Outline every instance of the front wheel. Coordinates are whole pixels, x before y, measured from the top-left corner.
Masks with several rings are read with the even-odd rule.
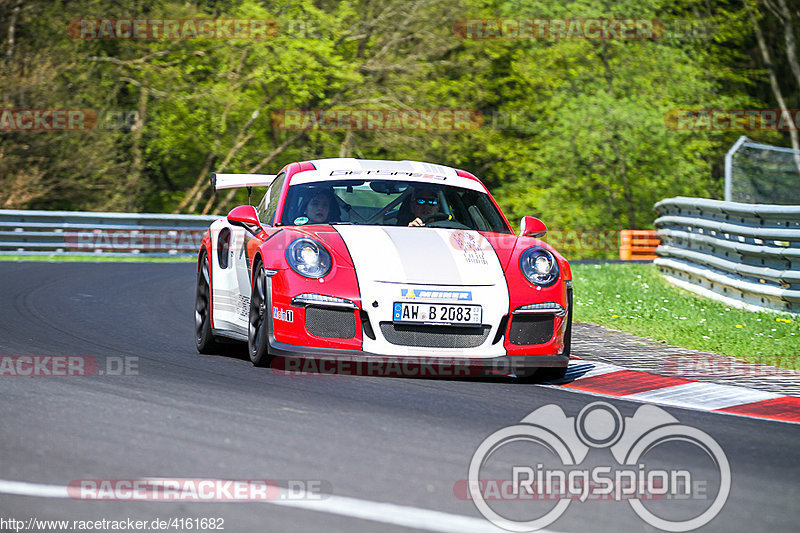
[[[254,270],[254,275],[250,303],[248,334],[248,344],[250,359],[255,366],[262,367],[267,366],[272,358],[268,351],[269,328],[266,297],[267,293],[267,277],[260,263]]]

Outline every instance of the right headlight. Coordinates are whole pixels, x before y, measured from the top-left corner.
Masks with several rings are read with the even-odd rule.
[[[330,254],[323,245],[309,238],[300,238],[291,242],[287,248],[286,253],[286,259],[292,269],[302,276],[314,279],[321,278],[328,274],[331,268],[332,262]]]
[[[558,278],[559,273],[558,264],[553,255],[547,250],[539,246],[534,246],[525,250],[520,257],[520,269],[525,277],[533,284],[544,287],[554,284]]]

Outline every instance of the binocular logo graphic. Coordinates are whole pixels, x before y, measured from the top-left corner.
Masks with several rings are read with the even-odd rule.
[[[503,428],[490,435],[479,445],[470,462],[468,480],[469,494],[481,514],[498,527],[515,532],[535,531],[553,523],[564,513],[573,499],[584,501],[591,492],[606,499],[626,500],[637,515],[652,526],[670,532],[690,531],[706,524],[720,512],[730,492],[731,474],[727,457],[717,442],[706,433],[696,428],[684,425],[666,411],[653,405],[643,405],[630,417],[624,417],[612,404],[598,401],[585,406],[576,417],[568,417],[559,406],[550,404],[535,410],[515,425]],[[678,469],[664,470],[646,469],[641,461],[644,455],[669,442],[682,443],[682,449],[697,450],[710,459],[719,474],[719,487],[710,505],[696,515],[678,520],[659,517],[641,502],[653,495],[669,497],[690,494],[692,484],[691,471]],[[487,480],[481,478],[481,471],[500,448],[514,443],[540,446],[560,460],[560,467],[543,469],[543,465],[512,467],[512,499],[548,499],[558,492],[555,505],[538,517],[528,520],[503,516],[489,505],[482,489]],[[608,448],[617,464],[613,473],[610,466],[580,467],[590,449]],[[528,498],[516,497],[527,492]]]

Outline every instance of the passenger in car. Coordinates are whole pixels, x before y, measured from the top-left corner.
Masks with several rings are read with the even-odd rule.
[[[334,193],[330,190],[321,189],[312,192],[308,200],[304,209],[305,216],[308,218],[308,224],[321,224],[338,221],[340,217],[339,215],[340,211]]]

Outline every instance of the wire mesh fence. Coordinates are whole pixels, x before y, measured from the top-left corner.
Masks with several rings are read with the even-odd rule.
[[[743,135],[733,146],[726,155],[725,182],[725,200],[742,203],[761,204],[800,205],[800,151],[753,142]]]

